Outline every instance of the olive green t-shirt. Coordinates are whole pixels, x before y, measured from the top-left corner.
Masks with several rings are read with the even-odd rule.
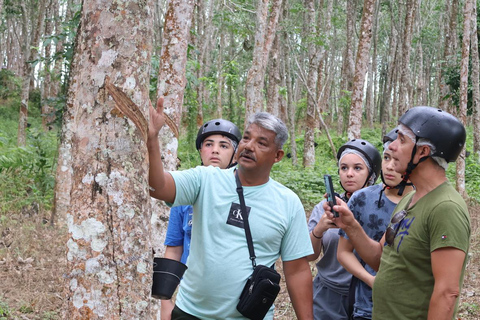
[[[468,253],[470,237],[470,220],[468,211],[464,200],[455,190],[449,182],[445,182],[424,196],[407,211],[407,215],[401,223],[399,229],[392,246],[385,245],[381,259],[381,263],[373,287],[373,319],[403,319],[407,320],[418,319],[427,319],[429,305],[434,285],[434,279],[431,264],[431,252],[437,249],[447,247],[453,247]],[[411,192],[400,201],[392,215],[404,209],[410,201],[415,192]],[[461,289],[463,280],[466,259],[465,259],[459,284]]]

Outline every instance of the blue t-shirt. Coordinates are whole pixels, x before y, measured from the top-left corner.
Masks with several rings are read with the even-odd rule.
[[[350,209],[368,236],[377,241],[381,240],[390,221],[391,215],[396,206],[382,191],[383,185],[379,184],[356,191],[347,203]],[[371,319],[373,303],[372,300],[372,289],[362,281],[358,280],[355,290],[354,316]],[[360,262],[371,275],[376,275],[376,272],[359,257]],[[340,229],[339,235],[347,239],[349,238],[344,231]],[[383,196],[380,198],[381,191]]]
[[[169,221],[165,241],[165,246],[183,246],[183,250],[181,258],[181,262],[185,264],[190,251],[191,234],[192,224],[193,210],[192,206],[188,205],[186,206],[182,206],[172,207],[170,211]]]
[[[243,217],[240,208],[233,168],[224,170],[214,167],[199,167],[183,171],[170,172],[175,182],[176,194],[174,205],[193,205],[192,241],[188,268],[183,277],[177,297],[176,303],[181,310],[202,319],[246,319],[235,309],[247,279],[253,272],[243,225]],[[289,189],[270,178],[266,184],[244,188],[244,194],[256,257],[257,264],[272,266],[280,256],[283,261],[295,260],[310,255],[313,251],[307,227],[305,212],[298,196]],[[273,306],[265,318],[273,319]]]

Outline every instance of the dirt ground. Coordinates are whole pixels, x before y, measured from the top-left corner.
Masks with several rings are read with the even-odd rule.
[[[65,245],[67,237],[66,228],[58,227],[50,228],[43,218],[48,215],[33,207],[24,209],[22,213],[0,217],[0,319],[33,319],[46,320],[61,319],[61,310],[63,299],[64,276],[66,265]],[[480,311],[480,205],[473,205],[469,208],[472,219],[472,240],[467,268],[457,318],[465,320],[479,319]],[[296,319],[282,277],[282,289],[276,301],[275,319],[284,320]],[[313,275],[315,272],[315,266],[312,261],[311,266]],[[281,264],[277,262],[277,268],[281,273]],[[5,317],[9,311],[9,316]]]

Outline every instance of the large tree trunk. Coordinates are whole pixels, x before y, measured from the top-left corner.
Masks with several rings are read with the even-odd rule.
[[[480,158],[480,86],[479,82],[480,74],[479,70],[480,68],[479,58],[478,43],[478,32],[477,19],[473,18],[472,21],[471,48],[472,64],[472,71],[471,75],[472,81],[472,97],[473,119],[473,148]],[[473,17],[477,17],[478,9],[474,1],[474,10]]]
[[[67,247],[66,297],[63,319],[149,319],[151,314],[148,300],[151,293],[152,265],[150,214],[150,200],[148,186],[148,161],[146,138],[149,98],[149,81],[153,16],[153,1],[145,1],[135,6],[124,3],[104,1],[84,0],[82,13],[67,103],[69,114],[74,118],[71,122],[73,170],[71,200],[67,216],[69,235]],[[112,99],[112,91],[115,87],[134,104],[140,121],[137,127],[115,108],[123,105]]]
[[[466,125],[468,94],[468,76],[471,33],[471,28],[472,20],[477,18],[473,16],[474,0],[466,0],[464,8],[464,23],[463,30],[462,53],[460,72],[460,101],[458,113],[458,117],[463,124]],[[464,198],[468,197],[465,187],[465,148],[463,148],[461,153],[456,162],[456,189]]]
[[[372,25],[373,13],[375,6],[375,0],[365,0],[364,3],[358,47],[356,60],[354,81],[352,95],[348,131],[348,138],[350,139],[360,138],[361,134],[362,116],[362,110],[365,76],[367,70],[369,59],[369,54],[372,35]]]
[[[267,61],[277,28],[278,18],[283,0],[272,0],[272,4],[270,10],[270,17],[267,25],[267,20],[269,9],[269,0],[258,0],[256,14],[256,27],[255,42],[252,65],[248,72],[245,86],[246,90],[245,99],[246,99],[245,106],[246,112],[245,117],[246,121],[252,114],[263,110],[264,102],[264,93],[263,95],[265,73]]]

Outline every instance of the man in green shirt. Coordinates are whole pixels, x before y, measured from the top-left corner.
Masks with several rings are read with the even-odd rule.
[[[378,271],[373,288],[373,319],[453,319],[455,314],[461,289],[470,239],[470,219],[465,202],[448,180],[445,173],[448,163],[456,161],[465,143],[466,135],[465,128],[458,119],[444,111],[429,107],[414,107],[406,112],[399,120],[398,138],[389,145],[395,164],[395,171],[403,174],[405,183],[409,178],[417,189],[405,196],[393,212],[390,224],[380,243],[369,238],[343,202],[333,208],[341,214],[334,222],[347,233],[356,250],[367,264]],[[327,204],[324,209],[334,218]]]

